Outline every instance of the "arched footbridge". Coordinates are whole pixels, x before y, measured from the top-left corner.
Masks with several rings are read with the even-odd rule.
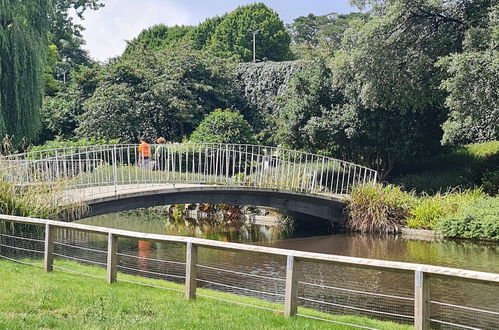
[[[49,187],[57,192],[57,199],[70,203],[85,202],[90,209],[82,217],[152,206],[186,203],[218,203],[266,206],[335,221],[341,217],[345,199],[354,185],[364,185],[376,182],[377,174],[374,170],[348,162],[315,154],[280,148],[241,144],[173,143],[160,146],[152,145],[151,158],[145,159],[138,154],[138,146],[128,144],[83,146],[30,152],[2,157],[0,161],[2,178],[18,186]]]

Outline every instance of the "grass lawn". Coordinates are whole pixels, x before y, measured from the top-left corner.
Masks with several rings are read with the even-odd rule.
[[[300,317],[286,318],[279,313],[229,303],[209,298],[200,297],[192,301],[186,301],[182,293],[123,282],[108,285],[104,279],[88,277],[56,269],[51,273],[46,273],[40,268],[16,263],[0,259],[0,329],[53,328],[76,329],[106,329],[135,328],[166,329],[270,329],[278,328],[295,329],[349,329],[353,327]],[[409,329],[413,327],[353,316],[335,316],[301,308],[299,313],[342,322],[383,329]],[[244,297],[202,289],[198,289],[198,293],[264,307],[283,310],[281,305]],[[183,289],[184,286],[160,280],[147,279],[118,273],[118,279],[130,280],[171,289]],[[56,260],[56,265],[95,275],[104,275],[104,270],[97,267],[84,266],[71,262]]]

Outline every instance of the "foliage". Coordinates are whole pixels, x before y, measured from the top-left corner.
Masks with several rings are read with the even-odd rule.
[[[58,220],[78,218],[85,210],[85,205],[78,203],[71,203],[61,198],[61,194],[64,185],[63,183],[50,185],[35,185],[24,187],[16,186],[2,178],[0,182],[0,214],[14,215],[18,216],[33,217]]]
[[[281,61],[290,59],[291,54],[290,49],[290,37],[285,28],[277,13],[267,7],[262,2],[240,7],[225,16],[218,25],[212,35],[207,47],[220,56],[235,56],[239,59],[246,62],[252,60],[252,40],[253,36],[250,31],[259,30],[257,37],[256,48],[256,55],[258,59],[266,59],[274,61]]]
[[[45,84],[44,85],[45,91],[45,95],[54,96],[60,89],[59,82],[53,77],[56,73],[56,64],[60,57],[59,53],[55,45],[51,45],[48,47],[47,58],[45,65],[44,76]]]
[[[152,51],[144,49],[140,56],[133,57],[110,64],[103,69],[102,76],[94,93],[84,104],[84,112],[77,132],[79,136],[109,139],[117,138],[124,142],[135,142],[142,134],[152,139],[162,136],[168,140],[177,141],[190,134],[206,114],[216,108],[225,108],[231,105],[233,73],[228,62],[222,59],[209,56],[202,52],[180,47],[172,50]]]
[[[115,139],[111,140],[98,139],[94,138],[89,139],[69,140],[58,140],[46,141],[43,145],[31,146],[28,148],[28,152],[41,151],[45,151],[55,149],[75,147],[90,146],[99,145],[114,144],[118,144],[119,140]]]
[[[323,136],[317,126],[320,125],[329,130],[328,134],[335,129],[335,122],[340,123],[336,120],[332,121],[325,120],[326,114],[330,110],[343,102],[342,96],[340,92],[332,86],[332,73],[324,58],[320,58],[310,63],[306,63],[301,71],[295,74],[288,84],[286,92],[280,99],[280,108],[276,119],[278,128],[275,137],[277,143],[295,148],[317,151],[324,149],[333,141],[338,144],[334,136]]]
[[[306,16],[302,16],[295,18],[291,24],[286,26],[291,36],[294,50],[306,51],[312,48],[320,48],[325,51],[331,52],[340,48],[341,42],[345,31],[349,26],[350,22],[357,19],[367,19],[369,15],[362,13],[357,13],[343,14],[331,13],[324,15],[315,15],[311,13]]]
[[[458,187],[463,188],[471,188],[481,185],[485,173],[496,171],[499,165],[499,141],[485,142],[487,143],[465,145],[447,154],[439,155],[424,159],[414,160],[404,166],[400,166],[399,171],[399,175],[392,180],[398,184],[403,185],[406,189],[410,190],[414,189],[419,192],[435,193],[444,191]],[[494,182],[488,182],[493,186]],[[492,175],[490,179],[494,179]]]
[[[242,115],[229,109],[224,110],[220,109],[216,109],[216,110],[207,115],[192,134],[190,140],[194,142],[221,143],[239,143],[243,144],[248,143],[254,143],[253,132],[252,128]]]
[[[272,119],[279,112],[279,104],[278,99],[286,94],[286,90],[289,83],[293,76],[302,69],[302,63],[295,61],[285,61],[282,62],[241,63],[235,67],[237,92],[242,95],[242,99],[238,106],[241,112],[254,128],[259,132],[260,140],[266,141],[275,132],[275,126]]]
[[[191,26],[180,26],[168,27],[162,24],[158,24],[144,30],[135,38],[131,41],[129,41],[127,47],[123,53],[123,57],[134,56],[137,52],[140,53],[142,49],[155,50],[162,50],[176,45],[195,28]]]
[[[80,66],[78,70],[72,72],[71,82],[61,88],[61,90],[54,95],[45,97],[42,110],[43,128],[40,137],[41,142],[56,138],[63,139],[69,139],[74,137],[76,128],[79,126],[79,117],[84,113],[83,104],[94,92],[100,79],[101,68],[96,65],[88,67]]]
[[[39,114],[42,102],[44,83],[44,77],[43,73],[48,46],[49,16],[52,10],[51,2],[43,0],[33,0],[24,2],[10,0],[0,2],[0,136],[11,135],[16,146],[23,138],[29,141],[35,141],[41,127],[41,123]]]
[[[206,48],[210,42],[213,35],[216,29],[221,22],[226,18],[227,14],[226,15],[213,17],[207,19],[194,28],[188,36],[189,40],[192,42],[192,46],[196,49],[201,50]]]
[[[483,178],[482,179],[482,183],[484,191],[490,195],[493,196],[499,195],[499,170],[495,170],[497,171],[486,172]]]
[[[452,56],[446,65],[450,76],[442,85],[449,93],[447,100],[447,105],[451,110],[448,120],[443,124],[444,133],[442,141],[444,144],[457,145],[473,142],[482,142],[499,139],[499,94],[497,90],[499,83],[499,53],[496,49],[480,53],[469,52]]]
[[[443,217],[456,213],[464,205],[472,204],[483,196],[482,190],[466,190],[464,191],[456,191],[443,194],[438,193],[433,196],[425,195],[417,199],[414,208],[410,211],[411,214],[407,221],[407,226],[410,228],[427,229],[435,229]]]
[[[474,203],[470,204],[464,207],[455,214],[444,217],[437,225],[437,230],[447,237],[455,237],[475,239],[486,239],[499,241],[499,198],[485,197]]]
[[[389,185],[384,187],[379,184],[366,186],[357,186],[353,188],[347,207],[347,226],[354,231],[367,232],[392,233],[399,232],[401,227],[406,224],[406,220],[409,216],[415,202],[415,198],[412,194],[402,191],[400,187]]]
[[[467,30],[463,44],[465,52],[453,54],[441,60],[439,64],[446,69],[449,76],[442,82],[442,86],[449,94],[446,100],[446,104],[450,110],[450,115],[443,127],[445,133],[442,140],[443,144],[456,145],[473,142],[482,142],[499,139],[499,95],[496,90],[499,85],[499,53],[497,49],[499,42],[499,5],[497,1],[495,6],[490,5],[482,16],[482,23]]]
[[[84,13],[88,10],[97,10],[103,6],[100,0],[52,0],[54,8],[54,13],[50,17],[50,39],[52,44],[55,45],[61,57],[56,66],[56,70],[67,70],[65,63],[74,69],[78,65],[85,64],[89,64],[91,61],[87,52],[81,48],[85,43],[82,34],[84,27],[80,24],[75,23],[71,13],[75,14],[80,19],[84,19]]]

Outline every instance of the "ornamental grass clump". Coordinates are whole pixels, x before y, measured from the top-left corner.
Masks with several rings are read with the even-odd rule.
[[[63,194],[64,184],[60,183],[49,184],[36,184],[29,186],[18,186],[6,181],[0,181],[0,214],[42,218],[58,220],[69,220],[78,218],[87,211],[87,207],[84,203],[68,200]]]
[[[351,230],[362,232],[395,233],[400,232],[400,228],[405,224],[406,220],[409,216],[415,201],[413,193],[404,192],[401,188],[393,185],[384,186],[379,184],[364,186],[357,186],[353,188],[350,199],[347,206],[347,225]]]

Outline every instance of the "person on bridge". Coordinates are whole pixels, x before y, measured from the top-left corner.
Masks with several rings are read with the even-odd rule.
[[[166,148],[165,146],[166,142],[165,138],[161,137],[159,138],[158,138],[156,142],[158,145],[155,150],[154,157],[155,162],[156,160],[156,169],[161,170],[165,170],[166,166]]]
[[[140,168],[149,169],[149,161],[150,157],[151,149],[150,145],[145,137],[141,137],[140,140],[140,144],[138,148],[138,150],[139,160],[138,165]]]

